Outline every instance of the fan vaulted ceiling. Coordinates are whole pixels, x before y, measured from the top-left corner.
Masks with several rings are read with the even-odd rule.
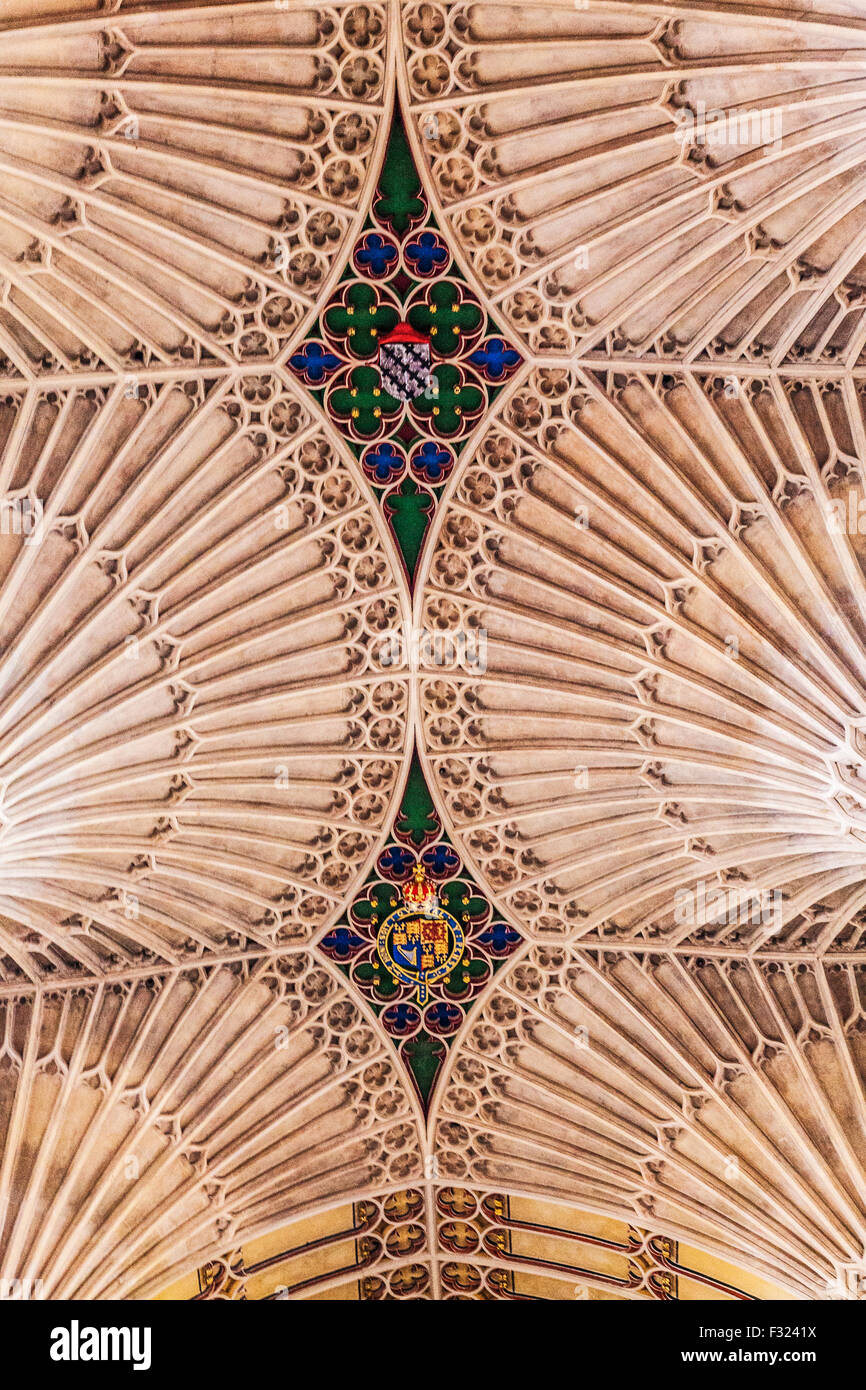
[[[511,3],[359,3],[9,0],[0,30],[0,1278],[41,1280],[47,1298],[837,1298],[866,1289],[866,942],[866,518],[866,215],[863,210],[865,11],[859,0]],[[386,1006],[374,950],[378,890],[427,842],[489,955],[420,1034],[407,1002]],[[419,417],[377,451],[382,412],[351,365],[348,336],[380,321],[350,287],[360,250],[401,267],[380,298],[387,316],[453,314],[454,427]],[[382,637],[407,631],[484,635],[483,663],[438,659],[428,643],[383,662]],[[449,266],[450,300],[423,288],[437,258]],[[408,455],[415,483],[385,486]]]

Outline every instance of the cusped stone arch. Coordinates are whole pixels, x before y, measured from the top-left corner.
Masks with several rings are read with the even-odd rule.
[[[257,1235],[246,1235],[243,1240],[160,1291],[159,1299],[199,1301],[378,1301],[385,1300],[413,1301],[434,1296],[433,1262],[427,1239],[427,1197],[421,1186],[408,1186],[341,1201]]]
[[[588,1211],[568,1199],[519,1194],[498,1189],[445,1183],[437,1187],[435,1197],[440,1282],[445,1300],[520,1301],[737,1301],[759,1299],[787,1300],[796,1297],[776,1283],[660,1231],[598,1211]]]

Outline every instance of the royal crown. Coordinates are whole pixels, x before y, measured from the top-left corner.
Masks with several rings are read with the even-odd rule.
[[[435,884],[427,875],[421,864],[416,864],[412,876],[402,887],[403,899],[410,905],[427,909],[433,908],[438,905],[438,901]]]

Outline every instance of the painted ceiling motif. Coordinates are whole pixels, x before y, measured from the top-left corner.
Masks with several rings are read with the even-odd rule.
[[[866,245],[860,120],[866,17],[855,0],[599,0],[302,4],[302,0],[11,1],[0,27],[0,1278],[36,1280],[48,1299],[843,1299],[866,1296],[866,542]]]
[[[303,346],[289,358],[289,364],[346,437],[377,497],[399,544],[411,582],[437,502],[471,431],[521,362],[520,353],[495,332],[495,325],[455,269],[452,254],[430,215],[397,108],[381,174],[363,234],[356,240],[350,263]],[[381,369],[382,343],[402,323],[429,341],[433,369],[425,387],[403,401],[387,392]]]
[[[435,1250],[444,1300],[678,1300],[790,1298],[784,1289],[633,1226],[566,1207],[443,1185],[436,1190]],[[368,1301],[427,1297],[431,1282],[431,1258],[423,1216],[422,1191],[408,1188],[303,1220],[208,1264],[165,1291],[160,1298],[202,1300],[287,1300],[295,1297]]]
[[[433,1086],[453,1040],[478,997],[522,940],[520,932],[495,912],[464,872],[462,862],[444,833],[441,819],[434,807],[417,761],[413,761],[404,797],[388,841],[366,883],[349,910],[344,922],[320,940],[320,949],[340,966],[370,1003],[385,1031],[395,1042],[425,1106],[429,1103]],[[401,890],[412,883],[413,871],[419,868],[436,892],[442,906],[458,924],[463,938],[455,964],[427,990],[428,1000],[421,1001],[411,979],[400,975],[380,942],[391,912],[401,903]]]

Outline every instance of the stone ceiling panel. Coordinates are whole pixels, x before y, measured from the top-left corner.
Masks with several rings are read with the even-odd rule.
[[[380,630],[404,621],[403,579],[386,528],[353,463],[297,387],[275,374],[233,380],[150,384],[131,394],[122,386],[20,393],[1,406],[6,444],[0,465],[5,523],[0,540],[0,645],[4,649],[0,726],[0,981],[11,984],[114,974],[160,961],[179,962],[214,951],[261,951],[311,936],[337,918],[377,850],[402,782],[408,735],[408,691],[370,661]]]
[[[864,447],[863,392],[849,380],[812,382],[615,373],[539,368],[529,371],[487,425],[443,506],[418,601],[419,624],[486,632],[484,669],[425,670],[421,686],[424,739],[432,780],[461,847],[516,923],[539,935],[607,941],[785,950],[858,950],[864,932],[866,801],[863,718],[866,701],[866,609],[857,506]]]
[[[538,945],[506,967],[452,1053],[451,1070],[439,1094],[434,1138],[440,1181],[582,1204],[590,1210],[663,1232],[781,1284],[800,1298],[844,1298],[853,1271],[862,1281],[865,1128],[862,1086],[866,1024],[863,966],[787,966],[650,955],[612,958],[563,946]]]
[[[38,1296],[50,1299],[148,1298],[224,1250],[299,1217],[370,1192],[416,1183],[423,1172],[415,1108],[388,1048],[329,967],[302,951],[253,966],[209,966],[160,974],[119,985],[90,987],[0,1001],[0,1214],[0,1277],[40,1284]]]
[[[866,17],[860,4],[818,0],[757,6],[736,0],[701,3],[473,3],[425,0],[403,6],[404,85],[413,114],[415,146],[432,195],[461,250],[464,264],[531,351],[572,356],[597,351],[693,361],[707,358],[854,364],[862,359],[866,335],[866,221],[862,197],[864,135],[862,71],[866,48]]]
[[[334,280],[363,212],[387,131],[388,30],[385,6],[339,3],[323,8],[274,3],[83,5],[73,14],[47,15],[39,0],[3,20],[0,65],[0,376],[29,378],[45,374],[271,360],[289,350],[315,312],[317,296]]]

